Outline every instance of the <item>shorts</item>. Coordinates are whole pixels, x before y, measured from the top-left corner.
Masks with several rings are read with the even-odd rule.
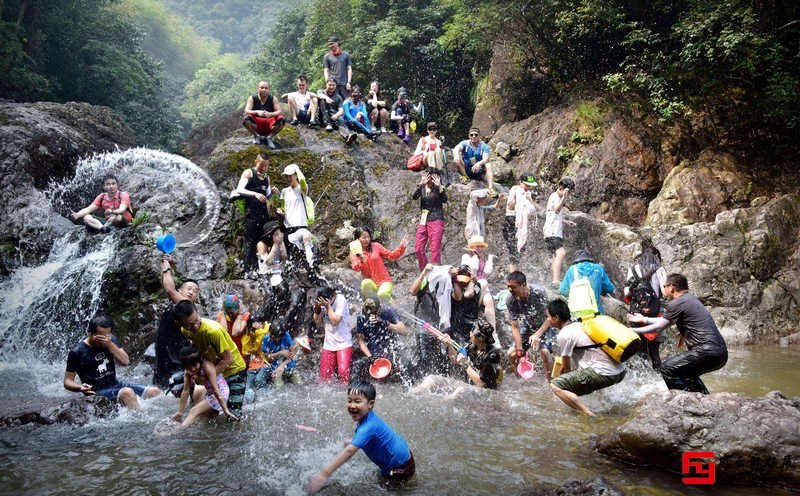
[[[561,375],[551,380],[551,384],[563,390],[572,392],[579,396],[589,394],[597,390],[611,386],[621,381],[624,377],[626,372],[624,370],[619,374],[612,376],[607,376],[601,375],[590,368],[584,368]]]
[[[146,386],[121,382],[118,382],[116,385],[106,388],[95,391],[95,394],[116,401],[119,393],[121,389],[128,387],[132,389],[137,396],[142,397],[146,389]]]
[[[205,386],[207,392],[206,399],[211,407],[218,412],[222,412],[223,410],[213,393],[213,389],[210,383],[206,383]],[[227,382],[221,374],[217,374],[217,384],[222,398],[227,402],[229,395],[229,387]]]
[[[465,170],[467,177],[473,180],[481,180],[481,181],[485,180],[486,172],[486,168],[483,164],[477,174],[472,171],[473,164],[465,164]]]
[[[556,237],[547,237],[544,239],[546,246],[551,253],[555,253],[559,249],[563,247],[563,238],[555,236]]]
[[[413,453],[411,453],[409,460],[401,465],[390,470],[388,474],[382,474],[381,479],[384,486],[389,489],[397,489],[399,488],[413,478],[415,474],[415,463]]]
[[[278,122],[282,122],[284,118],[280,115],[272,117],[261,117],[249,115],[245,117],[244,121],[250,121],[256,124],[257,132],[260,135],[265,136],[270,135],[273,129]]]

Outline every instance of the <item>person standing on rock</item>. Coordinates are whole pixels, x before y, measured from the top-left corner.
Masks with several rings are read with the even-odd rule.
[[[561,280],[561,271],[566,252],[563,246],[563,228],[565,222],[574,225],[571,221],[564,221],[563,209],[571,191],[575,189],[575,184],[573,180],[567,177],[560,180],[556,191],[551,194],[547,202],[546,209],[546,215],[543,230],[545,243],[548,249],[554,256],[551,265],[551,284],[554,288],[558,288]]]
[[[109,232],[111,226],[124,227],[128,226],[132,220],[131,203],[129,193],[118,190],[118,181],[114,175],[107,175],[103,181],[103,188],[104,192],[98,195],[91,204],[78,212],[71,212],[69,218],[74,222],[82,220],[84,224],[90,228],[100,232]],[[92,215],[96,210],[101,210],[105,216],[101,218]]]
[[[639,334],[662,330],[672,324],[676,324],[680,337],[678,344],[679,350],[684,342],[688,350],[663,361],[660,370],[668,389],[673,389],[710,394],[699,375],[720,369],[726,364],[728,356],[726,344],[716,325],[712,316],[695,295],[689,293],[688,282],[684,275],[677,273],[668,275],[664,288],[664,296],[670,301],[663,316],[647,317],[640,314],[628,315],[629,322],[645,326],[632,328]]]
[[[214,320],[199,317],[195,306],[191,301],[185,300],[175,305],[174,314],[177,322],[181,327],[181,332],[200,352],[203,357],[213,363],[217,373],[223,376],[229,387],[228,407],[235,417],[240,415],[246,386],[247,368],[244,359],[226,329]]]
[[[560,353],[560,368],[557,360],[550,386],[554,394],[568,406],[589,416],[596,416],[587,406],[580,401],[579,397],[618,383],[624,378],[626,371],[624,365],[615,361],[602,349],[598,348],[581,326],[581,322],[574,322],[562,327],[556,339]],[[553,300],[551,314],[568,316],[570,312],[564,300]]]
[[[335,372],[341,384],[348,384],[350,380],[350,368],[353,350],[349,308],[348,302],[342,294],[338,294],[333,288],[324,287],[319,292],[313,307],[313,320],[317,328],[324,331],[324,341],[320,356],[320,379],[324,382],[332,381]]]
[[[289,253],[290,259],[298,260],[291,255],[295,249],[305,254],[305,258],[309,271],[314,266],[313,237],[308,228],[309,224],[307,209],[307,203],[308,186],[297,164],[289,164],[284,168],[282,175],[288,181],[288,186],[281,191],[281,199],[284,205],[278,212],[283,215],[284,225],[286,229]]]
[[[175,320],[174,307],[170,306],[161,316],[158,327],[155,344],[155,365],[153,383],[160,387],[165,388],[169,386],[171,375],[184,370],[180,358],[180,350],[189,344],[188,340],[181,334],[180,329]],[[161,273],[162,277],[162,286],[172,304],[176,304],[183,300],[194,301],[199,296],[200,290],[199,283],[191,279],[184,279],[181,285],[177,288],[174,280],[171,259],[170,255],[164,255],[162,259]]]
[[[491,166],[488,162],[490,153],[490,148],[480,137],[480,130],[477,128],[470,128],[468,135],[468,139],[461,141],[453,150],[455,164],[462,177],[462,182],[467,183],[471,180],[475,180],[486,181],[489,190],[490,196],[494,196],[493,170]]]
[[[244,270],[246,274],[257,273],[258,268],[257,245],[263,235],[264,224],[271,219],[267,204],[270,197],[278,192],[277,188],[270,185],[270,181],[268,176],[269,158],[265,153],[259,153],[254,162],[254,166],[243,171],[235,191],[238,195],[244,197],[245,205],[245,247]]]
[[[255,144],[263,144],[264,141],[269,149],[276,149],[273,139],[282,129],[284,125],[284,118],[278,104],[275,99],[270,93],[270,87],[269,83],[265,81],[259,82],[257,93],[248,97],[244,111],[244,115],[243,126],[253,134],[253,140]]]
[[[520,183],[510,188],[507,198],[505,215],[502,233],[508,249],[510,262],[509,267],[509,273],[518,270],[520,255],[527,239],[528,219],[530,215],[534,213],[533,203],[531,192],[538,184],[533,175],[528,175],[520,177]],[[524,239],[520,244],[518,242],[524,232]]]
[[[341,49],[339,38],[335,35],[331,35],[328,40],[328,46],[330,50],[323,58],[323,71],[325,80],[333,79],[336,83],[336,91],[344,102],[350,95],[352,76],[352,64],[351,57],[349,53]]]
[[[629,305],[629,314],[641,314],[647,317],[656,317],[662,315],[661,298],[668,274],[662,264],[660,251],[649,242],[642,241],[642,252],[637,258],[633,266],[629,268],[627,276],[627,284],[624,290],[624,299]],[[642,347],[638,353],[644,358],[649,358],[654,370],[659,370],[661,365],[659,347],[665,340],[663,332],[653,331],[642,336]],[[631,327],[639,327],[640,325],[634,323]]]
[[[419,185],[412,195],[412,199],[419,199],[421,212],[415,235],[415,252],[420,270],[423,270],[428,263],[426,252],[426,246],[430,246],[431,259],[434,264],[441,264],[441,247],[444,229],[444,213],[443,206],[447,199],[447,194],[441,183],[439,170],[430,168],[421,174],[421,179]]]
[[[560,292],[564,297],[568,298],[572,284],[576,280],[584,278],[588,279],[594,292],[598,313],[603,314],[603,306],[600,298],[602,294],[610,294],[614,292],[615,288],[602,265],[595,262],[591,254],[587,250],[581,249],[576,251],[573,263],[568,269],[560,285]]]
[[[129,365],[129,357],[116,337],[112,334],[113,322],[111,318],[105,315],[98,315],[90,321],[88,328],[88,336],[78,344],[69,352],[63,382],[64,388],[70,391],[79,392],[87,396],[96,395],[102,396],[114,401],[118,401],[128,408],[135,409],[140,408],[137,396],[147,398],[158,396],[161,392],[158,388],[119,382],[116,376],[115,363],[125,366]],[[80,377],[81,383],[76,382],[76,376]]]

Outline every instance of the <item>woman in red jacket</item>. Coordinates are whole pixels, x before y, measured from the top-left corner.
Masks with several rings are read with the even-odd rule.
[[[391,251],[387,250],[384,246],[377,242],[372,242],[372,233],[367,227],[356,228],[353,239],[360,241],[360,252],[351,248],[350,262],[353,269],[362,273],[361,291],[364,296],[377,296],[382,299],[391,300],[393,284],[382,259],[397,260],[404,254],[408,240],[406,234],[397,248]]]

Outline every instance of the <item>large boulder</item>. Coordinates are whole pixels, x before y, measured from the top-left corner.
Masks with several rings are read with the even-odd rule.
[[[43,191],[49,183],[73,175],[77,159],[94,153],[132,146],[134,142],[134,133],[110,108],[75,102],[61,104],[48,102],[18,103],[0,101],[0,174],[3,178],[0,188],[0,259],[0,274],[5,275],[21,263],[36,260],[47,254],[54,238],[62,233],[69,223],[61,216],[69,212],[52,212]]]
[[[668,392],[648,396],[640,402],[627,422],[599,437],[595,446],[601,453],[628,463],[660,466],[671,471],[680,472],[683,453],[694,451],[713,451],[717,484],[781,485],[800,489],[800,398],[788,399],[776,391],[761,398],[749,398],[731,393],[717,393],[707,396],[699,393]]]

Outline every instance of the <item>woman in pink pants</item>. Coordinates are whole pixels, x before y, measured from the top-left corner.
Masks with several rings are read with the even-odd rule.
[[[350,367],[352,351],[352,339],[350,327],[349,305],[343,295],[337,294],[331,287],[325,287],[321,289],[314,305],[313,319],[317,326],[325,331],[324,342],[320,357],[320,379],[324,382],[332,380],[335,372],[338,376],[339,382],[343,384],[349,383],[350,377]]]
[[[421,211],[415,237],[415,249],[420,271],[429,263],[426,254],[426,244],[430,243],[431,262],[435,264],[441,264],[441,248],[444,218],[443,205],[447,200],[447,196],[444,187],[442,186],[438,170],[434,168],[429,168],[422,172],[421,180],[418,187],[412,195],[412,199],[419,199]]]

